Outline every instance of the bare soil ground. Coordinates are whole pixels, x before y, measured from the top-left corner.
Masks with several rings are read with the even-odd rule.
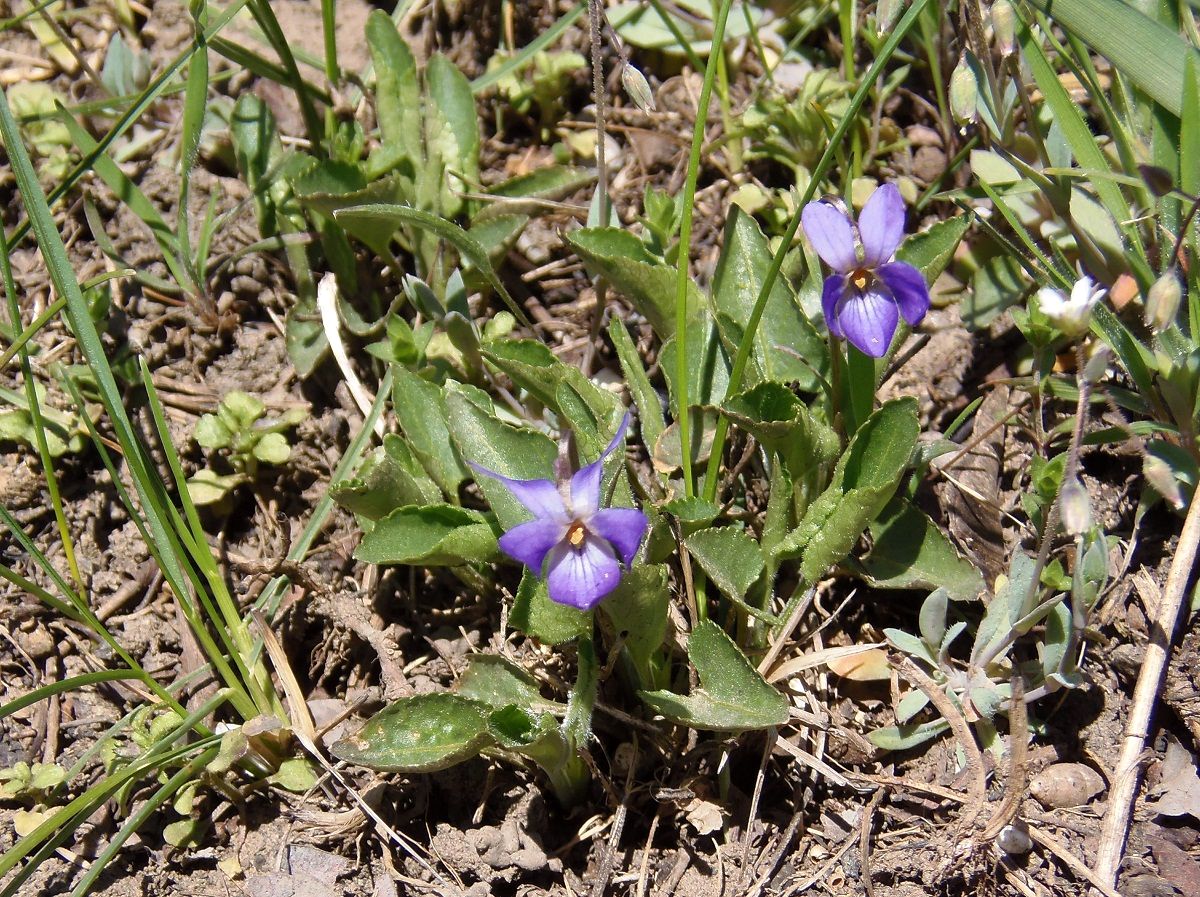
[[[1090,865],[1136,673],[1179,521],[1159,510],[1135,525],[1139,468],[1137,460],[1099,448],[1085,457],[1086,482],[1107,530],[1119,534],[1112,562],[1122,572],[1103,599],[1086,668],[1089,686],[1038,705],[1033,751],[1017,776],[1020,811],[1040,846],[1023,857],[1002,859],[989,844],[963,852],[964,795],[953,739],[898,755],[876,752],[863,734],[890,721],[893,683],[858,683],[825,673],[806,674],[804,686],[824,727],[799,731],[797,747],[828,759],[848,781],[841,785],[784,751],[764,755],[762,736],[702,741],[601,709],[591,752],[596,784],[582,810],[564,815],[537,777],[480,759],[448,772],[416,777],[342,773],[382,820],[419,846],[409,858],[343,792],[328,783],[305,795],[258,793],[236,806],[208,793],[213,822],[198,846],[176,850],[161,838],[170,814],[149,823],[104,873],[98,893],[111,897],[142,895],[489,895],[584,894],[606,879],[609,893],[689,896],[818,893],[901,897],[922,894],[1082,894],[1087,886],[1072,861]],[[236,595],[253,598],[297,535],[361,418],[335,371],[326,367],[303,383],[291,369],[279,323],[294,296],[281,259],[252,253],[226,268],[212,310],[181,307],[129,284],[120,287],[110,342],[146,357],[168,407],[176,443],[194,466],[203,460],[189,436],[197,418],[232,388],[259,394],[273,411],[308,408],[290,464],[210,523]],[[338,512],[303,568],[308,582],[286,598],[277,626],[312,706],[328,720],[353,706],[349,727],[397,688],[420,693],[450,686],[470,651],[502,648],[528,660],[539,651],[501,631],[500,609],[436,574],[371,569],[351,559],[357,531],[351,516]],[[88,452],[64,458],[60,476],[91,599],[124,645],[149,669],[184,674],[195,661],[171,603],[97,458]],[[1151,809],[1173,743],[1200,753],[1200,632],[1189,622],[1170,666],[1119,890],[1130,897],[1200,896],[1200,832],[1195,815],[1163,815]],[[1002,571],[1011,548],[1030,539],[1009,515],[1032,446],[1016,421],[982,438],[954,481],[932,475],[920,500],[991,580]],[[917,395],[928,428],[945,427],[975,394],[989,396],[973,426],[980,436],[1012,406],[1006,351],[1011,320],[972,336],[951,304],[932,317],[932,339],[890,378],[885,393]],[[54,679],[86,671],[106,654],[80,631],[6,585],[0,588],[0,702]],[[0,720],[0,767],[36,759],[71,766],[126,709],[129,692],[112,685],[83,690]],[[618,109],[614,197],[623,219],[633,220],[645,182],[678,187],[683,174],[694,86],[679,79],[664,86],[656,119]],[[567,218],[540,219],[506,270],[562,357],[579,358],[586,349],[594,293],[581,270],[525,284],[518,275],[568,255],[557,235]],[[804,630],[812,648],[879,640],[884,624],[914,629],[919,596],[848,589],[835,581],[823,587]],[[0,498],[53,561],[63,561],[36,456],[12,444],[0,446]],[[445,48],[469,74],[477,74],[499,39],[491,3],[441,15],[419,39]],[[25,887],[29,896],[62,894],[121,822],[109,805]],[[86,183],[111,237],[129,263],[165,275],[148,232],[97,180]],[[131,174],[170,221],[176,192],[170,144],[179,103],[167,99],[152,114],[168,135],[155,152],[131,162]],[[1078,806],[1046,806],[1023,785],[1063,761],[1082,763],[1099,772],[1104,788]],[[699,277],[711,272],[731,184],[710,168],[697,205]],[[168,58],[191,34],[183,4],[155,1],[140,36],[155,59]],[[81,280],[106,264],[74,200],[56,210]],[[49,283],[34,249],[14,252],[22,311],[32,317],[50,300]],[[531,138],[530,145],[486,144],[487,181],[501,180],[546,152]],[[273,5],[290,38],[307,47],[320,34],[316,3],[287,0]],[[210,164],[195,185],[198,212],[218,189],[220,208],[232,208],[246,189],[230,172]],[[366,3],[338,3],[347,67],[361,66]],[[299,119],[278,87],[237,75],[227,89],[257,91],[274,106],[284,132],[299,136]],[[249,211],[219,235],[215,256],[242,248],[259,238]],[[540,0],[517,15],[523,42],[553,21],[556,4]],[[74,361],[71,336],[59,326],[38,335],[41,351]],[[998,811],[1010,780],[999,768],[979,814]],[[0,851],[15,843],[15,805],[0,805]],[[98,52],[107,38],[103,14],[75,32]],[[21,217],[10,176],[0,173],[7,228]],[[0,35],[2,49],[32,55],[38,47],[18,30]],[[5,561],[28,576],[35,573],[16,545],[3,542]],[[90,88],[60,74],[52,83],[72,99],[84,99]],[[572,112],[589,128],[587,84],[580,80]],[[723,800],[715,789],[719,768],[729,777]],[[536,656],[551,671],[570,659]],[[582,49],[586,37],[575,29],[564,40]],[[891,161],[920,178],[911,158]],[[84,773],[102,772],[94,757]]]

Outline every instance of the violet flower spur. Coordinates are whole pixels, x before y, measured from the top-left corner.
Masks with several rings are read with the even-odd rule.
[[[867,201],[855,226],[846,214],[829,202],[819,201],[807,203],[802,213],[805,234],[820,257],[835,272],[824,280],[822,304],[829,332],[836,338],[844,338],[866,355],[876,358],[884,356],[892,341],[901,314],[911,326],[919,323],[930,307],[930,296],[923,275],[911,265],[893,260],[904,233],[905,209],[899,189],[892,183],[879,186]]]
[[[600,508],[603,463],[623,442],[630,416],[627,412],[614,438],[597,460],[577,471],[570,479],[557,482],[547,479],[523,480],[511,479],[472,463],[472,470],[500,481],[535,518],[512,528],[499,539],[499,546],[504,552],[547,579],[548,593],[552,601],[586,611],[593,608],[618,586],[623,566],[630,566],[649,525],[644,512],[633,508]]]

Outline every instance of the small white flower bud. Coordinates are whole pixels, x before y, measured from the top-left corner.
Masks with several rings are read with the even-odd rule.
[[[975,121],[977,116],[978,87],[975,75],[963,54],[951,75],[949,91],[949,97],[952,114],[957,122],[962,125]]]
[[[623,86],[626,93],[630,98],[643,112],[648,113],[655,111],[656,106],[654,96],[648,81],[642,73],[632,64],[627,63],[621,67],[621,77]]]
[[[1015,51],[1015,27],[1016,17],[1012,6],[1009,0],[994,0],[990,12],[993,31],[997,48],[1003,56],[1010,56]]]
[[[1063,525],[1069,535],[1078,536],[1087,532],[1092,527],[1092,515],[1089,495],[1077,477],[1073,477],[1063,484],[1060,496],[1060,512]]]
[[[1174,321],[1178,312],[1182,297],[1182,288],[1174,269],[1170,268],[1159,277],[1148,291],[1145,306],[1145,323],[1157,333],[1167,329]]]

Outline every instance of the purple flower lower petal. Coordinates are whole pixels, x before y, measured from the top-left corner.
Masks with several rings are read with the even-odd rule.
[[[607,541],[615,548],[626,566],[631,564],[648,527],[648,518],[641,510],[627,508],[611,508],[597,511],[586,524],[595,534]]]
[[[840,304],[837,313],[838,322],[848,341],[866,355],[876,358],[882,357],[889,348],[897,326],[899,315],[895,300],[888,294],[874,288],[863,292],[850,291]]]
[[[524,507],[539,518],[546,517],[566,522],[568,518],[565,506],[555,483],[549,479],[523,480],[511,479],[474,463],[468,462],[473,471],[490,477],[502,483]]]
[[[620,579],[621,567],[608,543],[590,534],[578,550],[567,543],[559,543],[549,552],[547,580],[549,597],[555,602],[586,611],[593,608],[616,587]]]
[[[578,516],[586,516],[592,514],[599,508],[601,483],[604,463],[623,441],[630,419],[630,414],[627,410],[615,435],[599,458],[575,473],[571,481],[571,502],[573,512]]]
[[[904,203],[898,188],[892,183],[886,183],[876,189],[866,203],[858,219],[859,236],[863,245],[865,266],[869,268],[877,268],[891,259],[903,237],[905,218]]]
[[[893,295],[903,317],[912,326],[922,321],[930,306],[930,295],[924,276],[913,266],[901,261],[882,266],[877,272]]]
[[[547,516],[518,525],[499,538],[499,546],[505,553],[531,569],[535,574],[540,575],[546,555],[555,545],[564,539],[567,526],[562,523]]]
[[[846,286],[845,277],[839,274],[835,274],[825,278],[822,296],[822,307],[827,326],[832,336],[839,339],[844,338],[844,334],[838,321],[837,308]]]
[[[856,247],[849,219],[839,210],[827,202],[809,202],[801,213],[805,235],[823,261],[835,271],[841,273],[848,273],[857,267]]]

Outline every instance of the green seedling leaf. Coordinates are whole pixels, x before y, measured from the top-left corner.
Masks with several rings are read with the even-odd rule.
[[[393,368],[395,379],[393,390],[393,408],[410,447],[429,475],[449,497],[457,496],[459,486],[470,474],[462,463],[451,439],[447,421],[446,398],[443,390],[406,369],[398,366]]]
[[[902,630],[891,628],[885,628],[884,633],[897,649],[910,656],[924,661],[933,667],[937,667],[937,660],[932,648],[924,640]]]
[[[655,671],[653,661],[663,644],[666,634],[670,596],[666,565],[638,565],[622,576],[620,584],[600,605],[602,623],[606,623],[613,637],[621,639],[638,673],[639,680],[644,687],[652,687],[655,683]]]
[[[675,312],[674,303],[676,271],[655,258],[632,233],[614,228],[588,228],[564,235],[563,239],[582,258],[592,276],[604,276],[613,287],[626,296],[638,312],[648,319],[656,334],[665,341],[675,332]],[[687,316],[689,321],[698,320],[704,305],[703,296],[695,283],[689,280],[687,290]]]
[[[203,414],[199,419],[194,430],[193,435],[199,445],[203,448],[209,450],[216,450],[229,447],[233,440],[234,433],[217,414]]]
[[[290,456],[291,450],[286,438],[282,433],[273,432],[265,434],[255,442],[253,450],[254,457],[265,464],[280,465],[286,462]]]
[[[311,790],[318,782],[317,772],[312,763],[304,757],[294,757],[283,761],[276,772],[267,779],[268,782],[294,794],[303,794]]]
[[[439,502],[442,497],[441,491],[425,472],[416,456],[401,436],[390,433],[385,435],[382,445],[369,456],[356,476],[351,479],[334,483],[329,490],[333,500],[355,514],[373,521],[377,520],[398,508],[410,505],[427,505]]]
[[[684,543],[688,551],[723,594],[735,600],[742,600],[764,570],[764,556],[756,541],[743,530],[729,527],[701,530],[688,537]]]
[[[752,384],[761,380],[795,381],[802,390],[816,392],[828,369],[828,346],[800,309],[795,296],[786,278],[777,278],[760,320],[751,357]],[[756,221],[734,205],[726,222],[723,248],[714,277],[711,296],[713,312],[721,330],[722,339],[730,352],[736,351],[771,264],[771,250]]]
[[[939,528],[926,514],[902,499],[894,498],[870,525],[873,544],[870,553],[860,561],[864,577],[871,585],[882,588],[906,589],[917,588],[940,588],[955,600],[964,601],[976,598],[985,587],[983,576],[969,561],[960,555]]]
[[[481,513],[443,504],[401,508],[380,519],[371,531],[365,535],[354,556],[369,563],[450,566],[485,562],[498,558],[497,533],[493,523]]]
[[[554,602],[549,598],[545,580],[526,570],[521,581],[508,618],[509,624],[518,630],[546,645],[552,646],[564,643],[582,636],[590,636],[592,629],[592,613]]]
[[[430,772],[446,768],[475,756],[493,741],[488,729],[488,718],[492,710],[488,705],[459,695],[443,693],[420,695],[399,700],[372,717],[355,736],[337,742],[330,751],[338,759],[375,770],[391,772]]]
[[[240,473],[221,475],[206,468],[199,471],[187,480],[187,486],[190,498],[196,506],[206,506],[216,504],[222,501],[237,487],[250,481],[247,475]]]
[[[498,709],[511,705],[527,708],[564,711],[565,707],[542,697],[537,681],[524,669],[509,659],[499,655],[489,654],[477,654],[471,656],[466,670],[455,684],[454,693]]]
[[[907,723],[918,713],[929,705],[929,698],[925,693],[919,690],[914,690],[907,693],[896,705],[895,712],[897,723],[903,725]]]
[[[162,833],[163,840],[167,843],[178,849],[198,844],[207,826],[203,820],[199,819],[188,818],[178,820],[164,826]]]
[[[868,733],[868,740],[878,748],[888,751],[899,751],[914,748],[946,732],[950,728],[947,721],[939,719],[923,723],[886,727]]]
[[[689,696],[680,696],[668,691],[640,692],[643,701],[657,713],[678,724],[704,730],[740,732],[783,725],[790,718],[787,699],[761,677],[734,642],[715,622],[705,620],[699,623],[690,635],[688,655],[700,679],[700,688]]]

